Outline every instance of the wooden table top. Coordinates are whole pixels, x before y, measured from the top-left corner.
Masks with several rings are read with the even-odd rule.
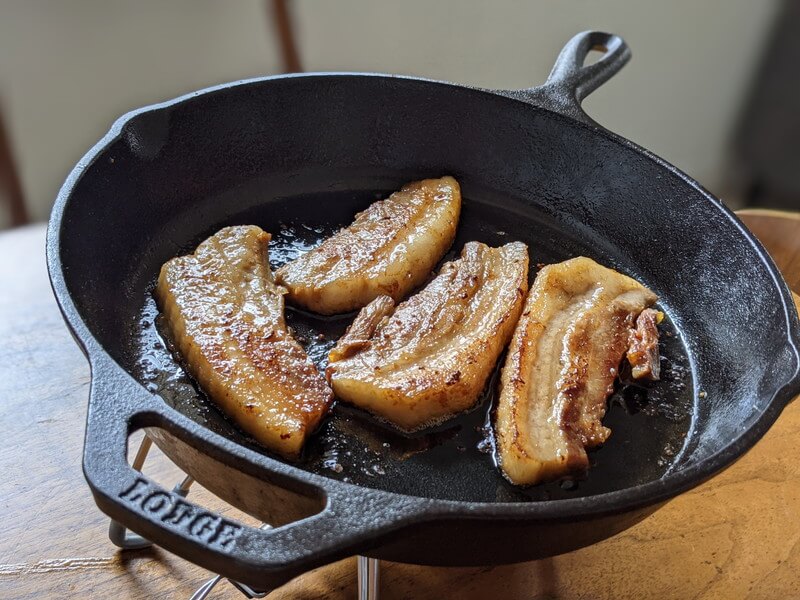
[[[187,598],[212,574],[160,549],[120,552],[107,539],[108,521],[95,506],[81,473],[81,452],[89,379],[88,364],[65,328],[49,288],[44,257],[44,226],[36,225],[0,234],[0,429],[4,433],[0,441],[0,598],[93,597],[132,599],[152,597]],[[509,566],[478,568],[434,568],[382,562],[382,599],[577,598],[656,598],[660,599],[763,598],[800,598],[800,462],[796,459],[800,430],[800,402],[793,402],[757,446],[733,466],[704,485],[677,498],[645,521],[609,540],[563,556]],[[800,217],[765,211],[748,211],[742,217],[770,251],[794,290],[800,290]],[[303,575],[269,595],[269,599],[355,598],[355,560],[351,558]],[[170,488],[181,477],[176,468],[154,450],[145,472]],[[192,488],[193,500],[224,512],[223,504],[204,490]],[[240,593],[224,582],[213,591],[212,598],[243,598]]]

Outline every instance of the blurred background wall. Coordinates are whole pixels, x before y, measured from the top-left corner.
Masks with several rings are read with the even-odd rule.
[[[587,100],[585,106],[597,121],[673,162],[712,190],[736,204],[731,185],[731,141],[747,102],[780,8],[778,0],[675,0],[671,1],[577,0],[484,1],[288,0],[294,33],[304,71],[353,70],[404,73],[496,88],[524,88],[544,81],[562,44],[576,32],[592,28],[621,34],[632,48],[634,58],[622,72]],[[26,204],[32,220],[46,219],[58,188],[73,165],[121,114],[131,109],[216,83],[282,71],[281,56],[270,9],[272,3],[261,0],[142,0],[127,2],[120,0],[3,0],[0,4],[0,104]],[[0,226],[8,221],[8,214],[0,214]]]

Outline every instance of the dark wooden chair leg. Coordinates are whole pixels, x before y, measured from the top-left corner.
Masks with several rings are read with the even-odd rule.
[[[268,0],[268,10],[271,21],[271,25],[277,34],[280,43],[284,72],[301,72],[302,69],[295,39],[292,20],[287,0]]]
[[[11,226],[18,226],[30,222],[19,177],[13,155],[10,141],[2,112],[0,111],[0,197],[6,198],[9,204],[11,222]]]

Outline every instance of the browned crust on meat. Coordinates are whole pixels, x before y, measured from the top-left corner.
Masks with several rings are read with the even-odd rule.
[[[330,351],[330,359],[335,362],[352,356],[368,347],[370,343],[370,339],[381,322],[393,312],[395,305],[394,300],[389,296],[384,295],[377,298],[363,308],[341,338],[337,342],[336,346]]]
[[[627,359],[631,367],[631,374],[634,379],[652,381],[657,381],[660,377],[660,365],[659,336],[657,324],[662,316],[660,312],[653,309],[645,309],[636,320],[636,327],[631,332],[629,341],[630,346],[627,352]]]
[[[226,227],[201,244],[193,254],[170,260],[162,267],[155,293],[171,338],[190,373],[209,397],[244,430],[265,446],[287,456],[295,456],[300,450],[307,436],[314,430],[332,402],[332,391],[300,345],[292,337],[284,321],[283,290],[274,284],[267,257],[270,235],[256,226]]]

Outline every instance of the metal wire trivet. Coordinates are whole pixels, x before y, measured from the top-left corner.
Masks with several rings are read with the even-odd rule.
[[[358,555],[357,562],[358,571],[357,580],[358,600],[379,600],[379,560]],[[264,598],[272,590],[256,590],[251,587],[220,575],[216,575],[201,585],[189,600],[205,600],[219,583],[224,580],[238,590],[247,598]],[[109,537],[112,543],[124,550],[142,549],[154,545],[150,541],[134,533],[130,532],[121,524],[115,520],[111,520],[109,531]],[[145,434],[131,466],[138,471],[142,470],[153,441]],[[188,475],[173,487],[173,492],[183,497],[187,496],[194,479]],[[271,528],[269,524],[263,523],[260,528],[265,529]]]

